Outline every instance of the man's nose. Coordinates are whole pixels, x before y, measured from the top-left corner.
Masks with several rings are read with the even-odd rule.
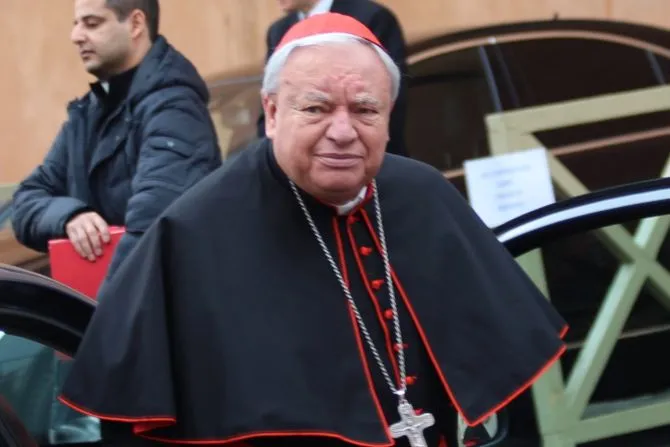
[[[326,135],[332,141],[339,145],[345,145],[350,143],[358,137],[357,132],[353,125],[351,117],[348,111],[344,110],[338,110],[333,115],[332,120]]]
[[[71,37],[70,35],[71,41],[75,44],[79,44],[83,43],[85,39],[85,35],[83,31],[79,25],[74,25],[71,32]]]

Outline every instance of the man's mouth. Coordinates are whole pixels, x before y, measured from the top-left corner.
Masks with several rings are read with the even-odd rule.
[[[332,168],[341,169],[353,167],[361,161],[362,157],[354,155],[348,154],[323,154],[318,156],[319,160],[328,167]]]

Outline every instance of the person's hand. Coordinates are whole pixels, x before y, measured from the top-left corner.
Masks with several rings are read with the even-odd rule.
[[[65,229],[68,237],[78,254],[87,259],[93,262],[98,257],[102,255],[103,242],[105,245],[111,241],[108,225],[101,216],[94,212],[86,212],[73,217],[66,225]]]

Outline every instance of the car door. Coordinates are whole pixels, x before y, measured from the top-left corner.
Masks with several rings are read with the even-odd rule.
[[[57,396],[71,361],[94,309],[95,302],[45,277],[23,269],[2,265],[0,269],[0,445],[24,446],[26,432],[38,446],[50,446],[72,444],[81,445],[96,444],[101,440],[99,420],[87,417],[73,411],[59,402]]]
[[[627,411],[634,412],[651,405],[661,405],[670,389],[670,366],[662,356],[670,342],[670,314],[667,307],[668,292],[667,272],[670,267],[670,177],[607,189],[562,201],[527,214],[493,229],[498,238],[514,256],[520,256],[541,247],[543,259],[529,268],[544,272],[544,286],[550,298],[570,327],[565,339],[568,348],[558,364],[557,374],[548,374],[541,391],[523,393],[507,407],[510,422],[505,446],[542,446],[541,434],[543,430],[574,441],[574,445],[593,447],[666,446],[670,437],[670,418],[661,410],[664,420],[654,421],[629,417],[630,423],[605,423],[598,431],[585,429],[599,417],[626,420]],[[654,276],[635,284],[626,280],[626,275],[639,263],[653,267]],[[559,405],[552,406],[551,402],[559,402],[565,398],[582,399],[584,409]],[[605,262],[613,266],[609,276],[602,273]],[[549,426],[563,416],[568,423]],[[592,378],[587,382],[578,382],[585,375]],[[644,253],[638,260],[630,253]],[[664,282],[662,287],[655,286],[659,278]],[[615,318],[613,310],[616,306],[620,310]],[[598,305],[591,313],[591,303]],[[613,241],[609,234],[619,237]]]

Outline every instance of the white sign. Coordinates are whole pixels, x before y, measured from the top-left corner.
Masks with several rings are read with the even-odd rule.
[[[539,148],[507,154],[466,161],[464,165],[466,185],[471,206],[483,221],[490,227],[495,227],[509,220],[541,207],[556,202],[545,148]]]

